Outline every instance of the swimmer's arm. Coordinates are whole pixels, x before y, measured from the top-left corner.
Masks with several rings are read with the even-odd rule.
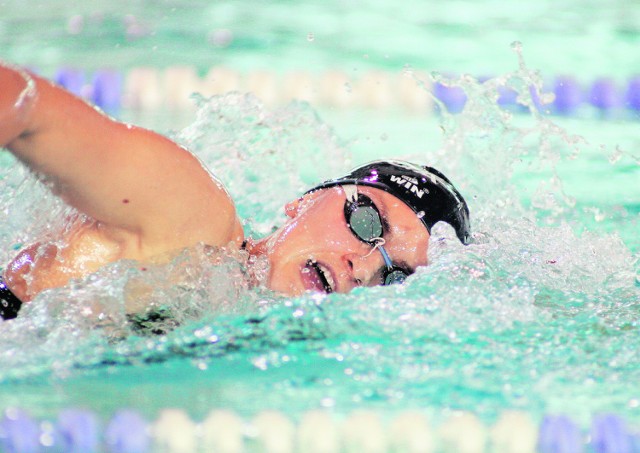
[[[170,140],[153,132],[114,121],[79,99],[42,78],[31,76],[37,90],[24,113],[11,111],[5,116],[5,108],[12,103],[11,98],[29,83],[14,69],[0,65],[0,87],[11,86],[11,94],[0,97],[0,114],[10,119],[0,123],[0,144],[7,148],[26,165],[43,176],[53,191],[71,205],[115,230],[119,228],[135,235],[141,242],[140,247],[161,245],[165,249],[184,247],[201,241],[214,245],[226,244],[231,236],[240,234],[234,206],[224,188],[214,180],[193,155]]]

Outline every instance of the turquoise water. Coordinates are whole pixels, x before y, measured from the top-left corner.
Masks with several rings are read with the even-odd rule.
[[[121,68],[143,65],[164,66],[187,63],[204,71],[213,65],[225,64],[239,70],[273,69],[283,71],[317,70],[340,67],[355,74],[366,69],[383,67],[398,70],[408,64],[422,69],[492,75],[513,70],[513,60],[506,49],[513,40],[525,43],[530,64],[550,76],[562,73],[589,79],[597,76],[626,77],[639,72],[640,6],[637,0],[545,0],[520,2],[511,6],[495,0],[441,2],[408,0],[401,7],[388,1],[335,0],[319,3],[309,1],[293,2],[283,0],[271,2],[257,0],[209,2],[202,0],[125,1],[38,1],[26,9],[20,0],[3,0],[0,24],[0,55],[13,61],[37,66],[45,70],[75,63],[88,69],[109,65]]]
[[[461,247],[447,228],[435,228],[430,251],[431,266],[421,269],[403,287],[360,289],[350,294],[285,299],[233,279],[241,274],[242,261],[220,254],[220,268],[205,265],[206,250],[191,251],[169,266],[141,276],[130,263],[118,263],[71,287],[42,294],[16,321],[0,325],[4,346],[0,356],[0,405],[24,407],[35,415],[49,416],[64,407],[83,406],[108,416],[118,407],[133,407],[152,417],[163,407],[181,407],[197,418],[218,406],[249,415],[271,408],[293,415],[321,406],[342,415],[358,408],[378,409],[389,415],[410,408],[421,408],[437,418],[463,408],[491,420],[504,409],[523,409],[537,418],[548,412],[568,413],[585,424],[594,413],[613,412],[640,422],[639,312],[640,308],[639,256],[640,180],[637,120],[547,117],[532,113],[512,114],[495,105],[495,86],[511,85],[527,100],[528,87],[569,68],[582,78],[606,75],[623,80],[638,71],[634,50],[638,40],[638,3],[615,2],[575,8],[585,2],[537,2],[508,11],[491,2],[455,3],[455,7],[420,2],[400,12],[382,3],[337,2],[320,8],[311,3],[171,4],[149,9],[147,3],[102,5],[41,3],[35,16],[14,2],[2,2],[1,57],[49,70],[74,61],[89,69],[108,63],[126,69],[139,64],[189,63],[201,69],[219,63],[245,71],[268,68],[279,71],[337,67],[358,73],[377,67],[393,73],[413,68],[497,76],[487,82],[454,79],[470,95],[466,111],[457,116],[412,115],[395,111],[337,110],[301,104],[269,109],[252,97],[233,95],[201,101],[199,113],[177,119],[168,111],[142,120],[187,145],[219,175],[236,199],[248,231],[262,235],[281,219],[281,205],[309,184],[347,169],[353,164],[384,156],[401,156],[436,166],[450,176],[470,203],[475,244]],[[5,263],[19,245],[58,228],[67,209],[53,199],[5,153],[0,155],[0,199],[5,217],[0,230],[0,257]],[[129,332],[121,307],[125,285],[142,277],[159,285],[154,301],[171,306],[182,325],[163,336],[140,336]],[[163,274],[176,271],[187,272],[196,291],[162,286]],[[125,11],[138,17],[145,27],[127,33]],[[510,45],[515,38],[523,42],[524,68]],[[233,30],[231,42],[223,45],[215,30]],[[81,32],[73,32],[74,14],[83,18]],[[137,112],[122,112],[123,118],[136,118]]]

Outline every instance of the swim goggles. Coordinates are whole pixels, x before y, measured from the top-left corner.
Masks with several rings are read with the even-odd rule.
[[[406,270],[394,265],[383,245],[385,241],[382,237],[384,232],[383,221],[381,216],[376,206],[370,198],[364,195],[357,193],[355,186],[342,186],[347,198],[344,207],[344,213],[347,224],[354,235],[360,240],[373,246],[372,252],[377,249],[381,254],[385,263],[385,267],[382,272],[382,285],[387,285],[403,283],[410,274]]]

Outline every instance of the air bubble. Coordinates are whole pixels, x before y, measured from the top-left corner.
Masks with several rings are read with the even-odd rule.
[[[84,20],[83,16],[79,15],[74,15],[70,17],[67,23],[67,31],[69,34],[76,35],[80,34],[83,30],[84,26]]]
[[[310,32],[307,35],[307,41],[312,42],[316,39],[315,38],[314,33]]]

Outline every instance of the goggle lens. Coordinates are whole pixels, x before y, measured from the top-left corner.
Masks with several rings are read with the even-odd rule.
[[[361,240],[369,243],[373,243],[375,239],[382,237],[383,230],[382,223],[378,212],[371,206],[364,205],[364,206],[356,204],[350,211],[350,217],[348,220],[350,227],[354,234]]]
[[[405,272],[399,269],[395,269],[390,272],[387,272],[384,277],[384,285],[400,284],[404,282],[408,276]]]
[[[353,201],[347,200],[345,207],[345,214],[346,220],[351,230],[358,239],[369,244],[376,246],[376,241],[382,237],[383,233],[383,227],[381,218],[379,212],[371,200],[367,197],[363,195],[359,195],[357,201]],[[382,245],[377,245],[385,260],[386,269],[383,272],[382,285],[400,284],[404,282],[408,276],[407,272],[399,268],[393,266],[387,254]]]

